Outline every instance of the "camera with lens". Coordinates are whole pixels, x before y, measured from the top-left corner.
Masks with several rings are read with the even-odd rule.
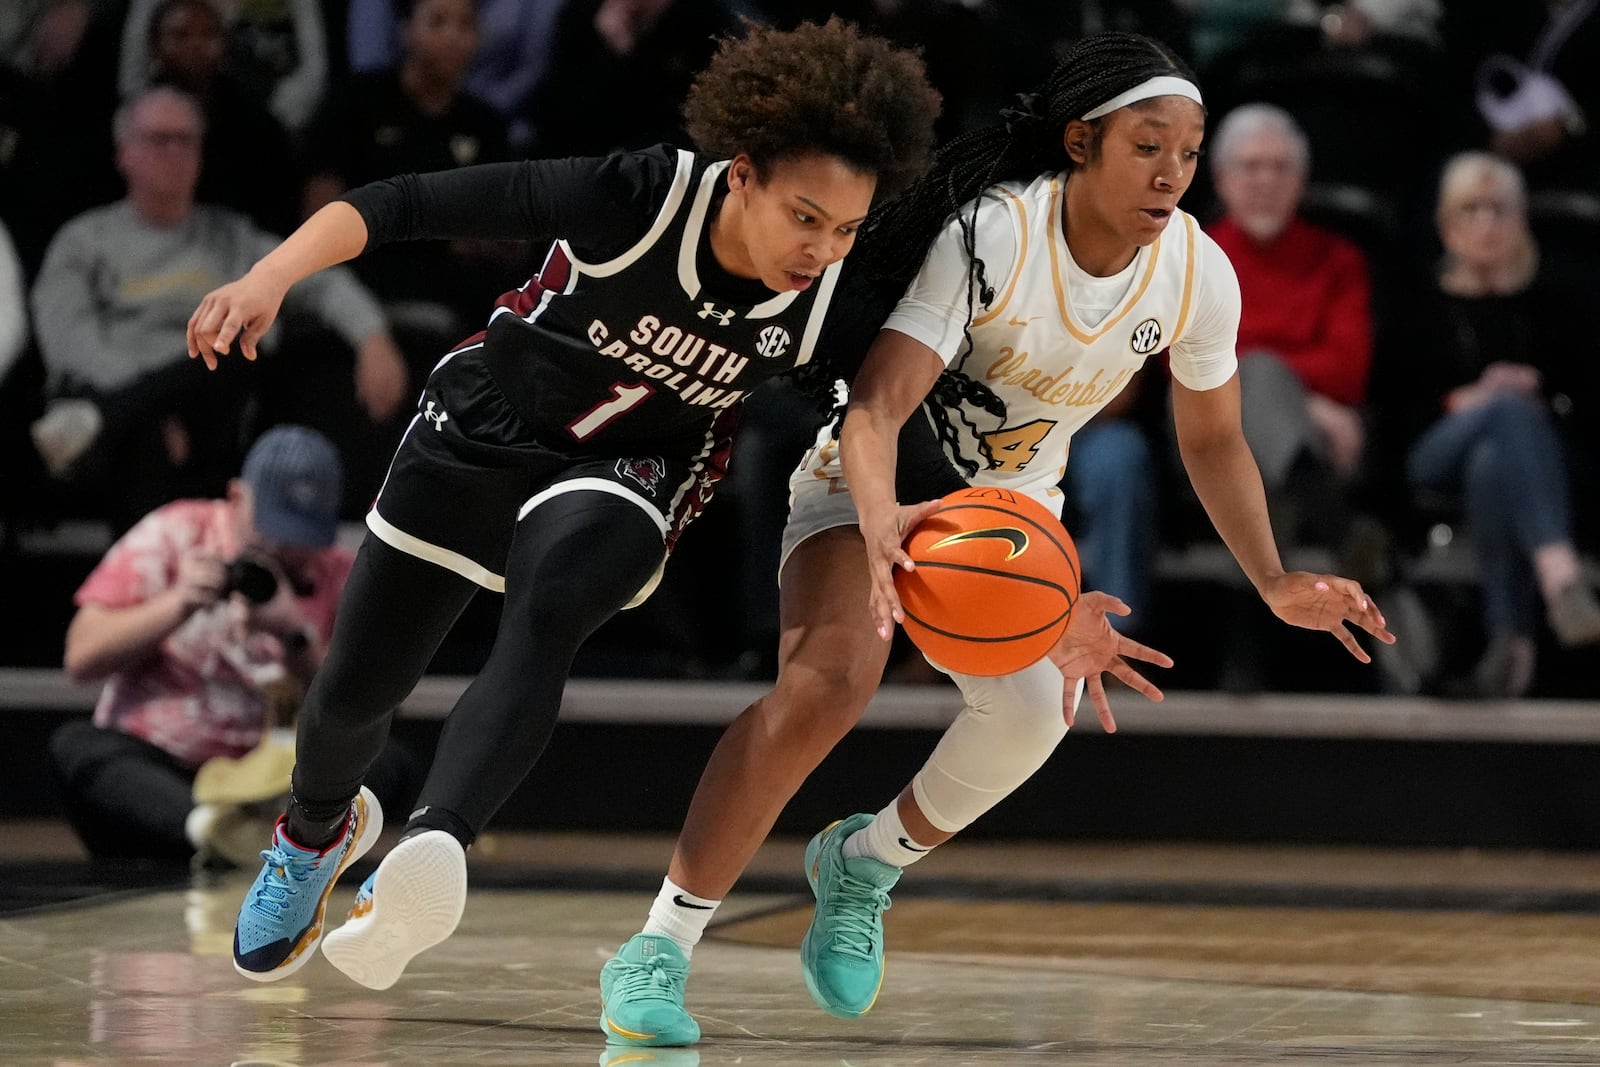
[[[258,560],[243,554],[225,565],[225,580],[221,596],[226,597],[236,591],[253,604],[263,604],[273,599],[277,591],[278,581],[272,570]]]

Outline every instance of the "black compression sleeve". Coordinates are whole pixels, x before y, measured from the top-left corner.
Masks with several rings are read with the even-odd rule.
[[[662,146],[652,149],[600,158],[579,158],[488,164],[424,174],[406,174],[360,186],[341,197],[359,210],[368,229],[368,248],[394,241],[429,239],[548,240],[565,237],[579,255],[592,260],[609,259],[630,247],[652,224],[676,169],[677,153]]]

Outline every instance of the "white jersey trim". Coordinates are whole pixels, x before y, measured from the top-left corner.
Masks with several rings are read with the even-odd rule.
[[[401,530],[382,517],[376,506],[367,513],[366,526],[380,540],[399,551],[447,569],[492,592],[504,594],[505,590],[505,579],[463,555],[425,541]]]
[[[666,518],[656,506],[646,498],[612,481],[596,478],[577,478],[559,482],[531,497],[518,511],[517,518],[519,522],[539,505],[559,495],[576,491],[595,491],[609,493],[634,503],[649,515],[665,538],[668,528]]]
[[[842,260],[827,268],[817,282],[819,288],[801,342],[795,365],[799,367],[809,362],[813,355],[816,342],[820,334],[835,289],[842,271]]]
[[[702,177],[681,238],[677,263],[680,286],[689,298],[698,299],[702,293],[696,259],[700,237],[718,181],[727,170],[730,162],[724,161],[708,167]],[[767,318],[782,312],[793,302],[797,294],[797,290],[786,290],[760,303],[744,314],[745,319]]]
[[[437,371],[450,361],[455,357],[478,348],[483,348],[484,341],[479,341],[446,353],[434,366],[432,371]]]
[[[605,277],[621,272],[641,258],[660,238],[671,223],[683,201],[689,187],[695,157],[689,151],[679,149],[677,153],[677,168],[668,193],[650,229],[634,246],[619,256],[599,264],[590,264],[573,256],[570,248],[565,248],[574,271],[580,270],[591,277]]]

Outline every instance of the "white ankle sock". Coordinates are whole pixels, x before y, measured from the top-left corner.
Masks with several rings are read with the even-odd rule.
[[[911,839],[898,813],[898,799],[877,814],[872,823],[851,835],[842,845],[842,853],[846,858],[866,856],[897,867],[906,867],[924,857],[932,849]]]
[[[651,908],[642,933],[668,937],[682,950],[685,957],[692,957],[693,950],[721,901],[699,897],[674,884],[669,878],[665,878],[661,889]]]

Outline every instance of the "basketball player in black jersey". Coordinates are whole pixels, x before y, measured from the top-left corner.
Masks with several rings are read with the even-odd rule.
[[[485,330],[445,355],[433,371],[374,505],[328,651],[301,713],[291,802],[240,911],[234,943],[235,969],[257,981],[281,979],[304,965],[322,936],[322,912],[337,875],[376,838],[382,817],[361,782],[384,740],[393,710],[413,688],[445,635],[478,587],[506,594],[499,631],[487,663],[447,717],[432,769],[401,841],[360,891],[349,919],[322,947],[335,966],[372,989],[392,985],[410,958],[451,933],[465,904],[465,850],[544,751],[576,648],[613,613],[649,594],[676,539],[706,503],[723,472],[741,400],[763,381],[824,355],[863,353],[883,314],[839,284],[841,263],[873,201],[914,179],[928,157],[938,102],[918,58],[837,20],[784,32],[753,28],[743,40],[727,40],[692,89],[684,110],[698,153],[660,147],[610,156],[483,166],[372,183],[323,208],[243,277],[208,294],[189,321],[188,349],[210,366],[235,347],[250,359],[291,284],[389,240],[557,235],[538,274],[495,303]]]

